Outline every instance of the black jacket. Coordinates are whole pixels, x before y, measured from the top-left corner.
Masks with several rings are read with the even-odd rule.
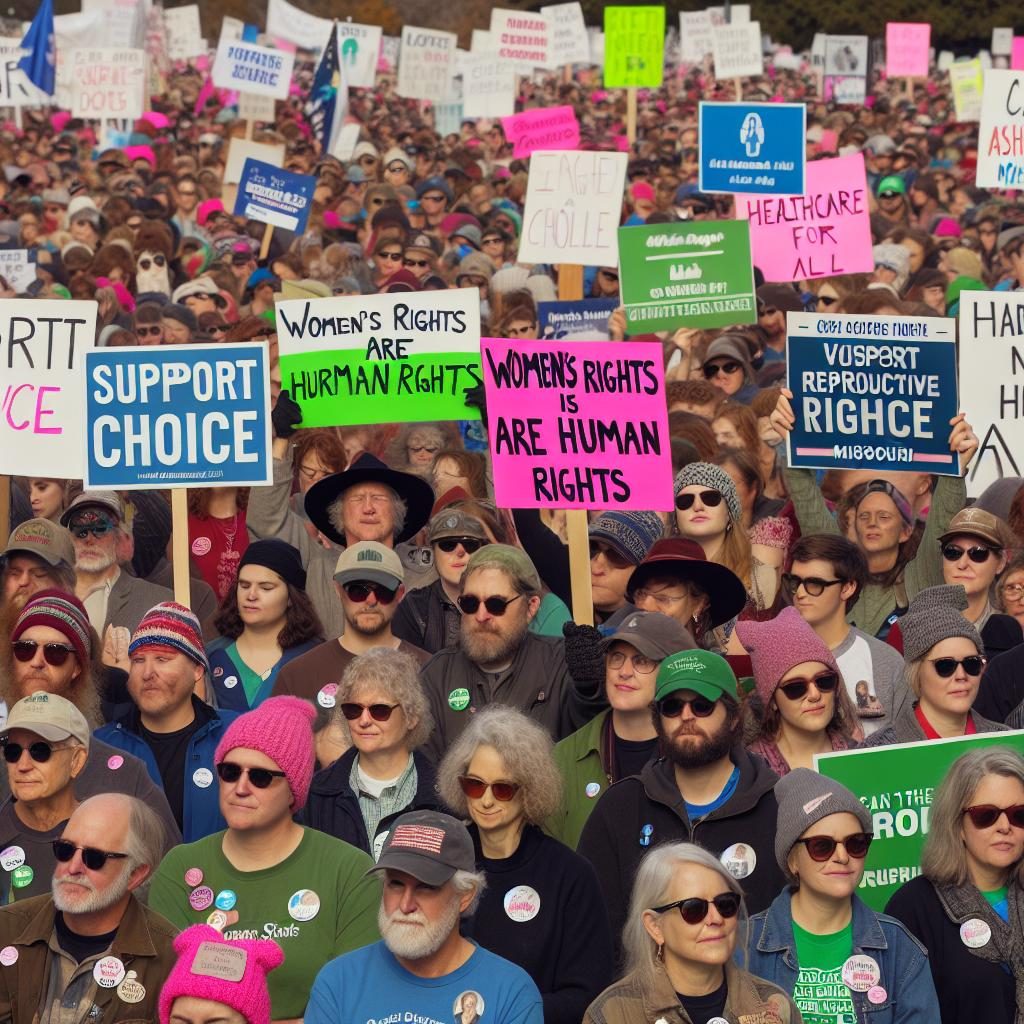
[[[994,722],[1005,722],[1008,717],[1024,700],[1024,645],[1013,647],[991,659],[985,670],[973,708],[976,713]]]
[[[453,616],[457,639],[462,614],[450,602],[444,592],[441,580],[437,579],[428,586],[409,590],[400,603],[392,623],[392,632],[394,636],[433,654],[448,645],[449,628],[447,619]]]

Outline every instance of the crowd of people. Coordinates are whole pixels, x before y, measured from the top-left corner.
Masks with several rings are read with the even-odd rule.
[[[530,342],[546,335],[538,305],[558,299],[560,268],[517,261],[530,160],[516,158],[499,122],[479,118],[441,135],[431,106],[398,98],[392,75],[350,95],[348,118],[361,132],[347,160],[323,152],[302,107],[313,56],[299,54],[294,94],[251,137],[285,146],[284,168],[317,177],[309,226],[300,236],[276,229],[262,257],[263,224],[237,217],[224,173],[230,142],[247,134],[236,108],[192,66],[177,64],[122,148],[105,145],[96,124],[40,109],[0,128],[0,248],[29,250],[37,277],[26,289],[0,278],[3,299],[96,299],[98,346],[268,342],[273,364],[273,484],[189,490],[189,603],[174,600],[171,504],[163,491],[87,491],[77,479],[14,478],[0,592],[0,689],[6,790],[0,812],[0,1017],[14,1024],[154,1021],[166,1024],[400,1024],[827,1022],[887,1024],[1017,1024],[1024,1019],[1024,763],[1017,740],[968,747],[937,785],[920,865],[880,913],[858,895],[875,829],[860,795],[815,770],[818,754],[1006,732],[1024,722],[1024,479],[1009,476],[969,500],[964,477],[980,443],[963,411],[943,427],[961,475],[789,468],[783,443],[795,423],[784,363],[787,312],[952,316],[964,289],[1024,289],[1024,207],[1016,193],[976,189],[977,125],[956,122],[947,75],[897,85],[873,76],[863,108],[824,103],[809,64],[745,82],[745,97],[806,103],[808,159],[863,152],[870,195],[874,272],[758,285],[756,323],[631,335],[619,297],[619,267],[585,267],[583,297],[610,300],[608,344],[655,341],[663,346],[675,509],[589,512],[590,607],[573,594],[564,513],[495,505],[484,397],[470,391],[465,421],[309,428],[277,365],[275,301],[465,288],[478,291],[484,335]],[[734,97],[703,68],[683,68],[640,96],[620,220],[650,224],[732,217],[732,197],[698,190],[697,101]],[[573,106],[586,148],[614,150],[627,130],[626,100],[585,71],[520,80],[520,107]]]

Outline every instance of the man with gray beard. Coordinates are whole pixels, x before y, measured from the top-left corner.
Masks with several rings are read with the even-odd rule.
[[[473,842],[466,827],[452,816],[432,811],[415,811],[397,817],[372,872],[383,875],[383,896],[377,920],[383,940],[333,960],[321,969],[313,986],[303,1024],[337,1024],[344,1021],[456,1020],[468,1024],[482,1018],[490,1024],[541,1024],[543,1017],[541,995],[523,969],[465,939],[460,932],[459,919],[472,913],[484,885],[484,875],[476,870]]]
[[[126,1015],[122,1004],[130,1004],[133,1019],[152,1020],[157,1016],[159,990],[174,964],[173,938],[176,930],[162,917],[145,907],[136,896],[158,863],[163,845],[163,828],[157,816],[139,800],[120,794],[106,794],[89,798],[74,811],[53,848],[58,863],[52,881],[52,894],[21,900],[0,909],[0,1019],[16,1024],[98,1021]]]

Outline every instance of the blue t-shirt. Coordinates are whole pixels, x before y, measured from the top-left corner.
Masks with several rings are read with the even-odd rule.
[[[334,959],[321,969],[314,983],[304,1017],[304,1024],[340,1024],[345,1021],[372,1024],[413,1021],[419,1024],[534,1024],[543,1024],[542,996],[525,970],[478,946],[463,966],[441,978],[420,978],[404,969],[382,941]]]
[[[708,804],[698,805],[686,802],[687,814],[691,821],[705,816],[716,810],[727,802],[733,794],[737,786],[739,778],[739,769],[737,765],[733,770],[722,791],[717,798]]]

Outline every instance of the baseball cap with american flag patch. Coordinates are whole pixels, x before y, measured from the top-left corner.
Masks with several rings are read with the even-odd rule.
[[[376,864],[370,871],[377,872],[389,869],[404,872],[429,885],[439,886],[445,884],[458,870],[471,871],[476,870],[473,842],[465,825],[450,815],[431,811],[416,811],[404,814],[395,820]]]

